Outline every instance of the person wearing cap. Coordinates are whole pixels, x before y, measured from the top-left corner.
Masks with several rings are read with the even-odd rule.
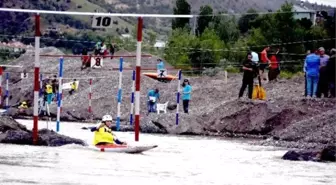
[[[325,49],[322,47],[321,47],[317,50],[319,51],[320,59],[320,72],[318,85],[317,92],[316,96],[319,98],[323,95],[324,97],[328,97],[328,83],[327,68],[327,64],[330,57],[329,56],[325,54]]]
[[[184,79],[182,86],[183,88],[182,93],[182,97],[183,107],[184,113],[189,113],[189,102],[191,98],[191,94],[192,88],[188,79]]]
[[[102,118],[102,122],[100,123],[95,127],[91,128],[91,131],[94,132],[94,139],[93,144],[97,146],[98,145],[116,145],[114,144],[121,145],[127,145],[127,143],[125,142],[123,142],[116,138],[116,137],[113,133],[111,128],[113,119],[111,115],[104,115]]]
[[[148,100],[148,113],[153,112],[157,111],[156,110],[157,100],[161,99],[160,98],[159,89],[156,88],[154,91],[154,89],[150,89],[148,92],[147,96]]]
[[[307,97],[316,97],[317,88],[319,76],[320,61],[320,57],[313,52],[307,56],[305,60],[304,68],[305,74],[306,72],[307,85],[306,89],[307,93]]]

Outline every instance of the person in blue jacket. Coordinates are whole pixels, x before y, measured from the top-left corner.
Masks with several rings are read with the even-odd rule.
[[[314,53],[313,52],[307,56],[305,60],[304,68],[306,75],[307,83],[307,87],[306,89],[307,93],[307,97],[316,97],[317,89],[319,78],[320,61],[320,57]]]
[[[148,101],[148,113],[153,112],[157,111],[156,110],[156,106],[157,102],[160,98],[159,89],[154,89],[156,90],[150,89],[152,90],[149,90],[147,95]]]
[[[191,94],[192,88],[188,79],[186,79],[183,81],[182,88],[183,86],[182,95],[183,105],[184,113],[187,113],[188,115],[189,110],[188,112],[189,106],[189,102],[191,98]]]
[[[160,77],[164,77],[165,67],[164,63],[161,59],[157,59],[158,64],[157,65],[158,76]]]

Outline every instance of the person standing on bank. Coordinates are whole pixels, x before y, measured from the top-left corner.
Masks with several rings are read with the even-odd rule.
[[[183,107],[184,113],[189,113],[188,108],[189,110],[189,102],[191,98],[191,94],[192,88],[190,84],[188,79],[184,79],[182,86],[183,87],[182,94]]]
[[[241,98],[242,97],[247,86],[248,86],[248,98],[251,99],[252,99],[253,87],[254,78],[256,77],[258,72],[257,65],[253,62],[252,61],[252,54],[250,53],[248,53],[247,58],[248,59],[243,62],[243,66],[242,68],[244,72],[243,75],[242,85],[239,92],[239,98]]]

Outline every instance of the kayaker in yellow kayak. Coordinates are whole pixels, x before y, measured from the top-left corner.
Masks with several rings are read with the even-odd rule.
[[[110,115],[104,115],[102,118],[102,122],[99,126],[92,129],[90,130],[94,132],[94,140],[93,144],[97,146],[98,145],[124,145],[128,144],[126,142],[122,142],[116,138],[116,137],[112,132],[111,125],[112,127],[112,116]]]

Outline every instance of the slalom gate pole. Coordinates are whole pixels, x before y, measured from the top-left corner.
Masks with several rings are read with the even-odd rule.
[[[57,100],[58,105],[57,108],[57,118],[56,127],[56,131],[59,132],[60,128],[60,118],[62,102],[62,85],[63,69],[63,64],[64,60],[62,56],[59,61],[59,84]]]
[[[140,86],[141,60],[141,53],[142,35],[143,19],[142,17],[138,17],[137,34],[137,42],[136,61],[136,79],[135,86],[135,123],[134,127],[135,135],[135,141],[139,141],[140,121]]]
[[[88,112],[91,113],[92,113],[92,110],[91,105],[92,107],[91,103],[92,99],[91,101],[92,97],[92,79],[93,78],[89,79],[89,105]]]
[[[4,68],[0,67],[0,105],[2,105],[2,81],[3,69]]]
[[[121,130],[120,129],[120,118],[121,110],[119,109],[121,109],[120,105],[121,107],[122,93],[122,79],[123,63],[123,59],[121,56],[120,58],[119,75],[119,83],[117,99],[118,99],[117,110],[117,119],[116,123],[117,131]]]
[[[39,95],[40,97],[43,96],[43,89],[42,91],[43,87],[43,76],[44,75],[40,74],[40,86]]]
[[[9,105],[9,74],[7,71],[6,76],[6,100],[5,104],[6,102],[5,106],[7,111],[8,111]]]
[[[132,88],[131,99],[131,103],[130,118],[130,125],[134,124],[133,123],[133,119],[134,103],[134,98],[135,82],[135,70],[133,70],[132,77],[132,86],[131,90]]]
[[[181,78],[182,74],[180,69],[178,72],[178,82],[177,87],[178,85],[177,92],[177,102],[176,117],[176,125],[180,124],[179,123],[179,111],[180,95],[180,90],[181,82]]]
[[[33,113],[34,117],[33,122],[33,143],[36,144],[37,144],[38,140],[38,109],[39,103],[38,105],[39,93],[39,79],[40,63],[39,58],[40,60],[40,38],[41,34],[40,29],[40,16],[38,12],[35,16],[35,52],[34,71],[34,109]]]

